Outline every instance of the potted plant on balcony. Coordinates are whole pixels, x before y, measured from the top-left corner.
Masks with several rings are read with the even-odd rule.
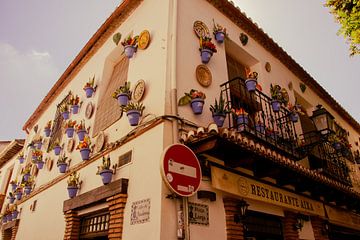
[[[257,112],[255,116],[255,128],[256,132],[258,132],[262,134],[265,134],[265,129],[264,118],[264,114],[261,110],[261,112]]]
[[[210,60],[211,56],[212,58],[213,53],[215,53],[217,52],[216,47],[211,41],[211,38],[205,36],[201,36],[203,37],[200,37],[200,47],[199,49],[201,57],[202,63],[207,64]]]
[[[230,112],[230,111],[227,104],[225,104],[225,100],[223,98],[222,94],[220,94],[219,100],[218,102],[216,98],[215,100],[215,104],[214,105],[210,105],[210,111],[212,112],[212,116],[214,121],[218,127],[222,127],[224,123],[225,117],[226,119],[226,114]]]
[[[219,43],[223,43],[225,39],[226,36],[227,38],[226,28],[221,26],[220,24],[215,23],[214,18],[213,21],[213,33],[215,40]]]
[[[46,137],[49,137],[51,133],[51,131],[52,121],[50,121],[52,120],[48,121],[44,128],[44,132]]]
[[[25,159],[24,154],[23,152],[20,152],[18,156],[18,159],[21,165],[23,163]]]
[[[10,204],[14,203],[15,199],[14,193],[13,192],[9,192],[9,196],[8,197]],[[15,188],[13,191],[14,191],[17,189]]]
[[[271,83],[270,88],[270,92],[272,100],[271,103],[272,108],[274,112],[279,112],[280,110],[281,103],[283,102],[283,96],[281,92],[281,87],[278,85],[272,85]]]
[[[190,103],[193,113],[197,115],[202,113],[204,104],[204,100],[206,97],[206,96],[203,92],[193,89],[191,89],[189,93],[185,93],[185,95],[179,99],[178,105],[181,106],[182,106],[186,105]]]
[[[296,104],[292,105],[291,103],[288,103],[289,117],[291,121],[295,123],[296,122],[297,122],[299,118],[299,114],[304,114],[301,111],[301,106],[298,104]]]
[[[64,120],[68,120],[70,115],[69,106],[67,103],[63,103],[60,107],[60,111],[62,116]]]
[[[123,108],[123,111],[127,113],[127,115],[129,122],[131,126],[137,126],[139,122],[140,118],[140,116],[142,116],[143,111],[145,108],[142,103],[138,103],[130,102]]]
[[[85,136],[83,141],[80,141],[76,149],[79,150],[80,150],[82,160],[89,160],[90,152],[91,152],[90,147],[91,141],[90,143],[90,138],[87,136]]]
[[[139,36],[132,37],[131,34],[127,36],[121,43],[124,48],[125,55],[129,58],[129,59],[133,57],[133,55],[137,50],[138,44],[138,40]]]
[[[65,127],[64,125],[65,130],[65,134],[66,133],[68,138],[72,138],[75,130],[76,121],[74,120],[69,120],[65,122]]]
[[[83,141],[85,136],[87,133],[87,131],[85,125],[85,120],[81,120],[79,124],[77,124],[75,128],[76,128],[76,130],[78,137],[80,141]]]
[[[85,92],[87,98],[91,98],[92,97],[95,90],[94,84],[95,82],[95,75],[91,78],[89,78],[89,81],[84,85],[83,89]]]
[[[102,179],[103,184],[106,185],[111,182],[112,177],[113,173],[113,171],[114,170],[110,169],[111,163],[110,157],[105,158],[105,156],[103,156],[102,161],[102,165],[98,166],[97,176],[98,175],[100,175]]]
[[[250,74],[249,72],[247,79],[245,81],[246,87],[249,92],[252,92],[256,90],[257,88],[257,83],[258,73],[256,72],[251,72]]]
[[[57,162],[57,166],[59,170],[60,173],[65,173],[68,165],[67,161],[68,157],[65,156],[65,152],[62,156],[60,156]]]
[[[232,109],[231,111],[236,120],[236,122],[238,126],[243,125],[248,125],[248,113],[242,108],[238,108],[240,109]]]
[[[77,114],[79,110],[80,99],[78,95],[74,96],[75,95],[71,95],[70,99],[68,103],[71,107],[72,111],[72,114]]]
[[[62,149],[62,147],[60,145],[59,140],[56,140],[54,143],[54,148],[53,146],[54,153],[56,156],[59,155]]]
[[[67,188],[69,197],[72,198],[74,198],[77,194],[80,185],[79,176],[81,175],[76,173],[78,172],[74,171],[75,172],[71,173],[67,181],[68,186]]]
[[[112,95],[113,98],[116,99],[121,107],[126,106],[131,97],[130,84],[130,82],[125,82],[125,84],[117,89],[116,90]]]

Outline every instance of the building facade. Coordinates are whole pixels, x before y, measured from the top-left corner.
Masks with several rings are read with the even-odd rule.
[[[19,216],[2,224],[2,239],[184,239],[264,239],[360,239],[360,180],[358,167],[360,126],[317,82],[278,45],[236,7],[226,0],[163,1],[159,0],[125,0],[102,25],[69,66],[25,124],[24,129],[28,134],[23,149],[24,163],[12,157],[13,173],[9,179],[15,181],[19,187],[14,192],[23,191],[23,196],[15,201]],[[161,171],[164,149],[175,143],[188,146],[200,160],[202,179],[199,190],[186,200],[172,192],[166,183],[173,180]],[[222,106],[215,106],[215,99],[225,107],[225,122],[215,124],[212,111]],[[140,103],[145,106],[139,123],[129,122],[131,110]],[[213,34],[213,25],[225,27],[227,36],[223,41]],[[108,168],[112,173],[111,183],[104,184],[98,172]],[[131,58],[129,45],[133,42],[126,37],[139,35],[137,49]],[[124,89],[132,104],[124,105],[118,97]],[[199,41],[203,49],[212,49],[210,60],[200,55]],[[12,206],[6,197],[10,190],[4,190],[2,207]],[[68,186],[79,188],[74,196],[69,197]],[[247,84],[257,77],[255,88],[249,90]],[[274,100],[280,100],[280,109],[274,107]],[[2,188],[7,188],[8,184],[2,178]],[[86,87],[92,87],[94,93],[86,92]],[[90,157],[86,156],[86,149],[90,149]],[[211,46],[206,37],[213,38]],[[126,91],[129,82],[131,94]],[[70,129],[76,120],[75,130]],[[83,140],[80,132],[86,132]],[[68,166],[60,170],[64,162]],[[179,172],[185,169],[179,164]]]

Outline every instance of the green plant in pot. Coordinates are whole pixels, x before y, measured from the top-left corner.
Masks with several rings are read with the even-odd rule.
[[[122,106],[122,107],[127,105],[129,100],[130,100],[131,96],[130,86],[130,82],[125,82],[125,84],[117,89],[115,91],[112,95],[113,98],[117,100],[120,106]]]
[[[97,174],[101,176],[103,184],[106,185],[111,182],[112,177],[113,173],[113,171],[111,168],[110,170],[111,164],[110,156],[107,157],[103,156],[102,159],[102,163],[98,168]]]
[[[227,105],[221,93],[218,102],[216,98],[215,97],[215,101],[214,105],[210,105],[210,111],[212,112],[212,116],[214,121],[218,127],[222,127],[224,123],[226,116],[227,113],[231,112],[228,107],[228,103]]]
[[[61,156],[60,156],[57,162],[57,165],[60,173],[65,173],[68,165],[67,159],[69,158],[67,157],[66,157],[65,153]]]
[[[140,118],[140,116],[142,116],[143,111],[145,108],[142,103],[134,102],[129,102],[123,109],[124,112],[126,112],[131,126],[137,126],[139,122]]]
[[[204,104],[204,100],[206,97],[206,96],[203,92],[193,89],[191,89],[189,93],[185,93],[185,95],[179,99],[178,104],[179,106],[183,106],[189,104],[189,102],[193,112],[193,113],[197,115],[202,113]]]
[[[281,87],[278,85],[272,85],[271,83],[270,88],[270,92],[272,100],[271,103],[272,108],[274,112],[279,112],[280,110],[281,103],[283,103],[283,95],[281,91]]]
[[[72,173],[71,173],[67,181],[68,186],[67,188],[69,197],[72,198],[74,198],[77,194],[77,192],[79,188],[80,184],[80,179],[79,181],[80,174],[79,174],[75,171]]]

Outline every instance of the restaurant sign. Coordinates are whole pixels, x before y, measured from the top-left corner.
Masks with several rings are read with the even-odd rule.
[[[231,193],[241,197],[247,198],[264,202],[286,208],[314,215],[325,216],[324,208],[322,203],[311,199],[274,186],[257,181],[213,166],[211,166],[212,182],[213,187],[223,191]]]

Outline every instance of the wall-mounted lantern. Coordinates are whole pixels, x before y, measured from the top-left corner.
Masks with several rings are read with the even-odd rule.
[[[317,131],[319,131],[321,134],[326,135],[333,132],[334,126],[334,117],[324,108],[319,104],[316,109],[316,110],[313,111],[313,115],[310,117],[314,124],[315,124]]]
[[[241,199],[236,206],[237,208],[237,212],[238,213],[234,214],[234,222],[236,223],[240,223],[246,216],[247,210],[249,206],[249,205],[245,200]]]

